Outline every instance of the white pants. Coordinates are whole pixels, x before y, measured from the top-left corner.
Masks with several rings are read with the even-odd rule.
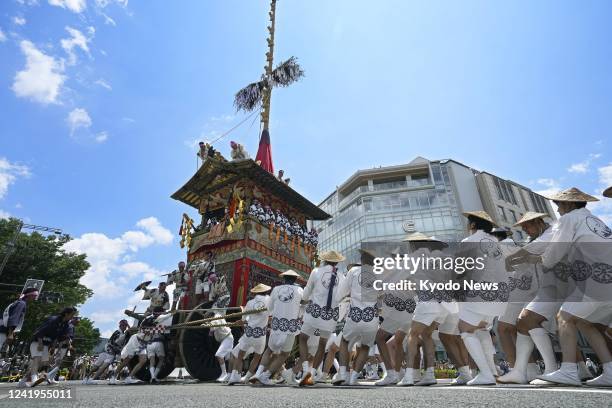
[[[123,348],[121,352],[121,359],[131,358],[136,355],[146,355],[146,344],[142,343],[138,340],[137,335],[132,335],[127,344]]]
[[[287,332],[276,331],[272,331],[268,340],[268,346],[274,354],[278,354],[282,352],[289,352],[292,350],[296,335],[294,334],[287,334]]]
[[[41,351],[38,350],[38,343],[37,341],[33,341],[30,345],[30,353],[31,357],[41,357],[41,361],[44,362],[48,362],[49,360],[49,349],[47,345],[43,345],[43,350]]]
[[[233,343],[234,339],[232,335],[228,335],[222,340],[216,353],[215,352],[215,357],[223,358],[226,359],[229,355],[231,352],[233,348]]]
[[[165,350],[163,342],[159,341],[154,342],[150,343],[146,346],[146,353],[149,358],[153,357],[154,356],[161,357],[165,357]]]
[[[233,348],[232,353],[233,357],[237,357],[240,351],[245,351],[245,358],[252,353],[258,354],[262,354],[265,350],[266,341],[266,337],[264,336],[256,338],[243,335],[240,339],[237,345]]]
[[[115,356],[116,355],[105,352],[103,352],[99,354],[94,363],[94,367],[99,367],[103,365],[104,364],[110,364],[115,360]]]

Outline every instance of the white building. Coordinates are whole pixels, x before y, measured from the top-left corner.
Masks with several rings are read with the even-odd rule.
[[[461,215],[463,211],[485,210],[502,226],[509,227],[527,211],[547,212],[554,219],[554,214],[549,202],[529,189],[514,182],[502,179],[489,173],[478,171],[453,160],[440,160],[430,161],[419,156],[407,164],[363,170],[359,170],[333,192],[318,206],[333,216],[329,220],[315,223],[319,236],[319,250],[335,249],[347,255],[351,261],[358,259],[357,251],[362,241],[394,241],[402,239],[408,231],[420,231],[447,241],[461,240],[466,234],[466,219]],[[519,230],[515,229],[515,240],[521,240],[525,238]]]

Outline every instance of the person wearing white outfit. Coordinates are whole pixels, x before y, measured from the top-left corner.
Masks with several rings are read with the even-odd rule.
[[[227,326],[227,321],[221,317],[226,315],[225,310],[217,311],[211,313],[212,317],[219,318],[214,320],[214,325],[219,325],[222,327],[214,327],[210,329],[209,334],[210,336],[214,336],[215,341],[219,343],[219,346],[215,354],[221,371],[220,375],[216,381],[219,382],[226,382],[229,378],[229,374],[226,367],[226,360],[229,359],[231,353],[234,346],[234,338],[230,327]],[[230,299],[228,295],[223,295],[215,301],[212,308],[222,309],[227,307]]]
[[[308,347],[308,337],[314,335],[316,329],[320,334],[320,347],[323,348],[334,330],[339,317],[339,307],[338,287],[342,284],[343,275],[338,269],[337,264],[345,260],[345,256],[333,250],[321,253],[319,257],[323,263],[312,271],[304,289],[303,300],[306,304],[302,327],[299,336],[300,359],[297,361],[303,365],[304,374],[299,385],[314,385],[314,369],[308,362],[309,358]],[[317,357],[321,357],[313,360],[313,366],[318,366],[322,361],[322,353],[317,353]]]
[[[548,327],[551,332],[555,321],[555,315],[562,303],[554,300],[559,286],[552,274],[544,274],[541,263],[532,263],[534,257],[542,254],[547,247],[552,236],[553,228],[543,221],[549,214],[530,212],[526,212],[515,225],[521,227],[526,234],[530,237],[531,241],[518,251],[507,257],[506,262],[509,269],[516,269],[520,271],[527,271],[532,269],[531,282],[537,289],[534,299],[527,304],[520,313],[516,323],[517,330],[515,362],[510,372],[496,379],[500,383],[526,384],[532,380],[537,386],[542,380],[532,379],[528,373],[530,366],[529,359],[535,346],[542,356],[545,366],[545,374],[555,371],[557,367],[552,342],[547,331],[544,326]],[[522,281],[527,282],[530,275],[526,275]],[[534,285],[537,280],[538,284]]]
[[[297,335],[300,329],[300,324],[299,317],[303,295],[303,289],[295,283],[300,274],[292,270],[287,270],[279,275],[284,279],[284,283],[273,288],[270,295],[269,310],[272,319],[270,326],[271,331],[268,340],[268,347],[260,365],[256,373],[248,381],[253,384],[271,385],[272,383],[270,379],[271,375],[278,371],[284,363],[292,349]]]
[[[429,386],[437,383],[434,374],[435,348],[432,335],[438,324],[437,318],[444,315],[441,310],[445,309],[439,304],[446,296],[445,292],[435,291],[431,300],[419,301],[416,305],[408,335],[406,363],[407,367],[403,378],[397,385],[404,386]],[[404,241],[410,242],[412,251],[410,256],[415,257],[422,256],[426,258],[432,258],[442,256],[441,250],[447,245],[433,237],[417,232],[408,236]],[[417,280],[426,279],[438,282],[445,275],[442,270],[426,270],[422,267],[413,273],[413,278]],[[415,366],[415,360],[420,363],[418,348],[420,342],[423,346],[425,366],[425,376],[415,383],[415,372],[420,371],[420,366]]]
[[[266,295],[272,288],[269,286],[261,283],[249,290],[255,296],[248,301],[242,311],[250,311],[262,309],[266,309],[265,311],[255,314],[243,315],[242,319],[245,323],[245,327],[244,332],[237,345],[232,349],[230,364],[231,373],[227,384],[232,385],[241,382],[241,371],[243,360],[251,354],[254,354],[253,360],[256,364],[263,353],[265,349],[266,341],[266,330],[268,325],[270,296]],[[252,365],[247,373],[247,378],[249,378],[255,373],[256,367]]]
[[[503,298],[503,290],[491,291],[494,299],[488,298],[488,293],[481,291],[472,294],[476,301],[464,301],[459,304],[459,321],[458,328],[466,348],[479,369],[479,374],[466,384],[471,385],[491,385],[495,384],[496,367],[494,361],[495,350],[489,330],[494,318],[504,313],[508,298]],[[481,271],[476,271],[471,277],[473,282],[505,282],[507,274],[503,262],[503,255],[496,238],[489,234],[495,224],[490,216],[485,211],[474,211],[463,213],[468,219],[468,227],[471,235],[461,241],[465,245],[472,256],[482,258],[485,263],[485,268]],[[467,296],[471,296],[468,291]]]
[[[373,261],[376,256],[372,252],[365,250],[360,250],[362,254],[363,265],[351,268],[344,279],[339,283],[338,298],[350,297],[349,311],[344,327],[340,346],[339,373],[336,379],[331,382],[335,385],[340,385],[344,383],[351,385],[357,385],[357,379],[367,360],[370,348],[374,346],[378,327],[377,291],[372,287],[375,277],[372,269]],[[347,376],[347,369],[349,361],[349,351],[356,343],[360,343],[353,364],[353,371]]]
[[[561,217],[551,240],[551,244],[542,256],[542,262],[545,267],[551,268],[562,262],[569,266],[571,283],[574,287],[572,292],[564,302],[558,314],[559,336],[562,352],[562,363],[560,369],[552,373],[541,375],[540,379],[551,382],[570,385],[581,385],[576,358],[577,335],[578,329],[585,336],[588,342],[599,358],[603,367],[603,374],[585,384],[592,386],[612,386],[612,354],[608,348],[604,338],[594,325],[602,316],[609,317],[612,313],[612,303],[609,298],[612,287],[612,281],[609,277],[612,265],[612,231],[603,221],[592,215],[586,207],[587,203],[599,200],[575,188],[571,188],[549,198],[557,205]]]

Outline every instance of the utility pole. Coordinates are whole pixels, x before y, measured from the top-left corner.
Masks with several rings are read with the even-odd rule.
[[[14,230],[13,234],[9,240],[5,245],[5,254],[0,265],[0,275],[1,275],[8,260],[13,253],[16,249],[16,245],[19,235],[23,229],[27,229],[35,231],[50,232],[58,235],[62,234],[62,230],[57,228],[36,225],[30,224],[25,224],[22,220],[18,220]]]

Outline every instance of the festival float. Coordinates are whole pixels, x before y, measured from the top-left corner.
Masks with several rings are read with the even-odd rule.
[[[210,145],[201,145],[199,156],[203,162],[193,176],[170,197],[198,210],[201,219],[199,223],[184,213],[180,230],[181,246],[187,250],[187,277],[185,284],[185,292],[173,317],[165,366],[160,376],[168,375],[175,367],[184,367],[193,378],[200,380],[213,380],[219,376],[220,370],[214,356],[219,345],[209,333],[207,313],[212,308],[224,306],[214,302],[221,296],[229,300],[226,317],[237,341],[241,329],[231,321],[240,318],[240,306],[246,303],[249,290],[259,282],[272,286],[281,281],[279,274],[289,269],[297,271],[305,282],[316,260],[317,236],[311,222],[328,219],[329,215],[289,186],[289,180],[274,174],[269,127],[272,88],[287,86],[301,78],[304,73],[293,56],[273,68],[276,0],[272,0],[270,7],[265,71],[260,81],[251,83],[236,94],[235,103],[237,110],[256,113],[258,109],[261,116],[261,133],[257,155],[254,160],[248,157],[241,145],[232,142],[232,158],[226,159]],[[142,369],[138,377],[147,381],[148,369]]]

